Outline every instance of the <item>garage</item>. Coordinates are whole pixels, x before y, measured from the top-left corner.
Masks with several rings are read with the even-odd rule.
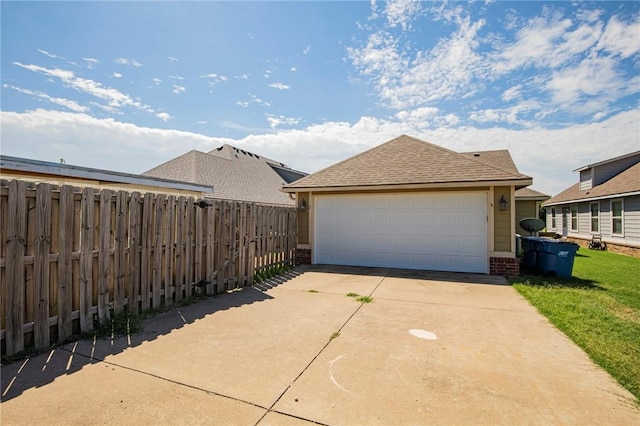
[[[531,178],[519,172],[507,150],[458,152],[406,135],[402,135],[302,178],[282,187],[297,203],[297,236],[296,263],[367,266],[515,276],[519,274],[520,259],[516,255],[515,191],[533,184]]]
[[[370,266],[462,272],[488,273],[487,191],[474,191],[470,192],[421,192],[373,194],[317,195],[314,199],[314,222],[313,263],[322,264]]]

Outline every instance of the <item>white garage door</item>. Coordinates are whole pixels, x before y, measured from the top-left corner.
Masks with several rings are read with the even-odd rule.
[[[313,257],[314,263],[323,264],[389,267],[411,269],[487,273],[488,262],[487,243],[487,194],[483,192],[465,193],[441,193],[382,194],[368,195],[331,195],[317,196],[314,203],[315,224]]]

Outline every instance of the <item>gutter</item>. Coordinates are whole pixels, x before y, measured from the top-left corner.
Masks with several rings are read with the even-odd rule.
[[[579,202],[587,202],[607,199],[611,199],[625,197],[640,195],[640,191],[634,191],[632,192],[622,193],[591,197],[575,199],[576,198],[572,199],[542,204],[543,207],[560,205]]]

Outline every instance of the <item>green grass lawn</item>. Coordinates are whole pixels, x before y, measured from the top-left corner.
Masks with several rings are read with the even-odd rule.
[[[581,248],[576,255],[572,279],[551,278],[529,275],[524,275],[511,279],[514,288],[520,293],[558,328],[585,351],[593,360],[607,371],[623,386],[640,399],[640,259],[607,252],[595,251]]]

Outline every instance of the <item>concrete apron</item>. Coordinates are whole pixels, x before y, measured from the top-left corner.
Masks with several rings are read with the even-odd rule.
[[[617,384],[500,278],[479,275],[434,273],[368,268],[301,266],[286,278],[258,287],[220,296],[157,316],[145,322],[145,332],[113,341],[79,341],[46,354],[2,367],[2,424],[104,423],[119,424],[303,424],[309,422],[329,424],[640,424],[640,415],[630,394]],[[361,304],[345,295],[351,292],[374,297],[373,303]]]

